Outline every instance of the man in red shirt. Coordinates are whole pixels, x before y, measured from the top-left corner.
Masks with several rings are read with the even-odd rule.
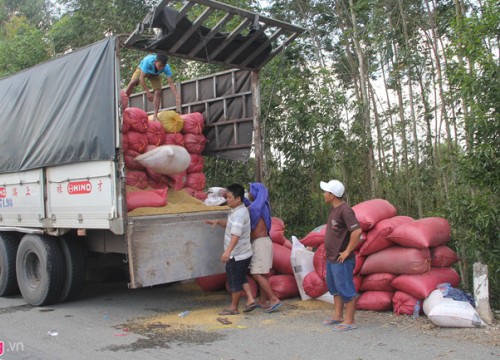
[[[320,182],[320,186],[324,193],[324,202],[331,205],[327,223],[327,227],[324,241],[326,256],[326,279],[329,292],[333,295],[335,308],[333,315],[330,319],[324,321],[323,325],[333,325],[334,331],[346,331],[356,329],[355,320],[354,321],[357,294],[355,288],[353,280],[353,272],[355,265],[355,255],[354,250],[359,243],[362,232],[353,210],[348,204],[344,202],[343,197],[345,190],[344,186],[339,180],[332,180],[328,182]]]

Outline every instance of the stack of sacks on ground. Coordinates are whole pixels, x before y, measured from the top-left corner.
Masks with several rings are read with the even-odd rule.
[[[384,205],[379,198],[365,202],[353,207],[362,229],[366,234],[366,239],[359,248],[358,256],[362,257],[363,264],[356,276],[361,277],[360,296],[357,302],[357,309],[382,311],[391,309],[398,314],[412,314],[417,301],[421,302],[436,288],[438,284],[448,282],[457,287],[460,281],[458,273],[449,266],[459,260],[456,253],[445,245],[450,239],[451,229],[447,220],[437,217],[430,217],[417,220],[404,216],[397,216],[394,207],[393,216],[388,216],[389,204]],[[384,218],[377,221],[366,221],[367,217],[375,215],[381,208],[385,208]]]
[[[450,240],[450,227],[448,222],[441,218],[427,218],[416,220],[406,216],[398,216],[395,207],[386,200],[374,199],[352,206],[363,232],[362,241],[355,251],[356,261],[354,272],[354,283],[360,295],[357,301],[357,309],[383,311],[392,309],[399,314],[411,314],[417,301],[426,298],[439,283],[449,282],[456,287],[460,281],[458,274],[450,266],[458,260],[456,253],[444,244]],[[309,297],[318,298],[326,293],[324,239],[327,225],[320,225],[299,241],[304,245],[316,249],[314,256],[314,270],[303,278],[303,289]]]
[[[299,296],[299,292],[290,261],[291,255],[291,247],[287,243],[291,242],[284,237],[285,225],[282,219],[276,217],[272,217],[272,226],[270,231],[273,249],[273,259],[272,268],[269,274],[269,280],[271,288],[278,298],[285,299]],[[228,288],[225,273],[196,278],[196,282],[203,291],[215,291]],[[253,278],[247,275],[248,280],[254,296],[257,294],[258,287]]]
[[[203,114],[197,113],[180,115],[173,111],[163,111],[158,114],[159,122],[148,119],[147,113],[140,108],[128,107],[123,111],[123,118],[122,137],[125,163],[127,176],[126,180],[128,185],[136,187],[143,191],[127,192],[127,206],[129,212],[138,207],[153,206],[166,206],[168,186],[178,190],[184,190],[194,197],[202,200],[207,197],[203,190],[205,186],[205,177],[203,173],[204,160],[200,153],[204,148],[199,147],[197,154],[192,154],[184,147],[184,135],[180,131],[195,131],[201,134],[204,122]],[[193,186],[187,186],[187,179],[189,174],[197,174],[189,184]],[[154,189],[144,190],[149,187]]]

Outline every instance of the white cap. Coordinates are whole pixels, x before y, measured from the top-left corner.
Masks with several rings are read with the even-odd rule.
[[[328,183],[321,181],[320,184],[321,189],[323,190],[331,193],[338,198],[341,198],[343,195],[345,190],[344,186],[340,181],[336,180],[330,180]]]

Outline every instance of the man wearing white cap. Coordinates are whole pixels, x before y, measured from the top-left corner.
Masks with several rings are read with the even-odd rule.
[[[326,203],[331,205],[331,209],[329,213],[324,243],[326,255],[326,280],[329,291],[334,297],[334,304],[335,306],[333,316],[322,323],[325,325],[333,325],[333,330],[338,331],[347,331],[356,329],[354,318],[356,306],[356,299],[357,295],[353,280],[353,273],[355,265],[355,255],[354,250],[359,243],[362,232],[353,210],[343,199],[345,189],[343,184],[337,180],[332,180],[328,182],[320,182],[321,189],[324,190],[324,199]]]

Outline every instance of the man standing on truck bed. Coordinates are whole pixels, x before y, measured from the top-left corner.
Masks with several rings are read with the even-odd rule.
[[[161,83],[160,74],[163,73],[167,76],[167,80],[171,90],[175,96],[177,107],[180,107],[180,96],[177,91],[175,84],[172,78],[172,72],[166,55],[158,54],[151,54],[144,57],[133,74],[131,80],[128,85],[126,91],[127,96],[130,96],[135,86],[139,84],[141,85],[147,96],[148,101],[154,101],[154,114],[153,119],[158,120],[157,116],[159,110],[161,95]],[[150,81],[154,92],[154,96],[150,91],[145,82],[146,77]]]

